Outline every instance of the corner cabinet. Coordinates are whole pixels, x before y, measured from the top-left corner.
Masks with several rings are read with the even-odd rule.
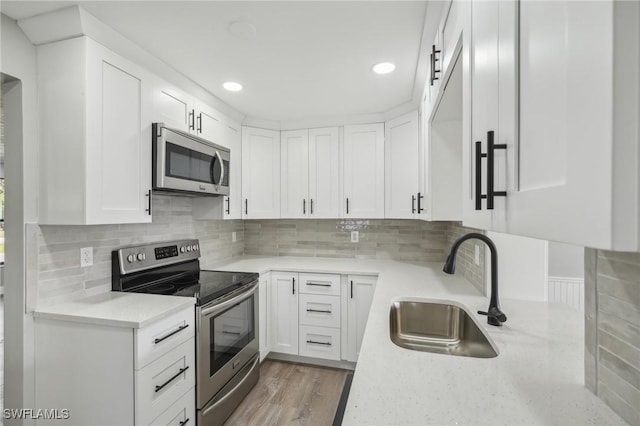
[[[469,53],[471,94],[471,128],[465,143],[465,182],[472,182],[465,189],[465,224],[486,229],[598,248],[631,251],[640,250],[640,208],[636,201],[640,193],[638,148],[640,105],[640,3],[615,1],[581,2],[560,1],[556,2],[472,2],[470,18],[471,36]],[[592,52],[598,52],[598,60],[594,62]]]
[[[330,127],[305,130],[281,131],[281,218],[340,218],[340,192],[341,188],[339,131],[338,127]]]
[[[271,219],[280,217],[280,132],[271,130],[246,127],[242,127],[242,219]]]
[[[41,224],[103,224],[151,222],[151,119],[152,85],[147,72],[87,37],[77,38],[38,46],[38,95],[40,126],[40,183],[39,216]]]
[[[385,210],[384,177],[385,169],[384,126],[383,122],[374,124],[344,126],[343,155],[344,199],[343,210],[345,218],[366,218],[371,219],[384,218]]]

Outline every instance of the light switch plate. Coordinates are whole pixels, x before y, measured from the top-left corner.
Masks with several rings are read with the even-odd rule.
[[[80,249],[80,265],[81,267],[85,267],[93,265],[93,248],[91,247],[85,247]]]
[[[351,231],[351,242],[354,243],[358,243],[359,241],[359,231]]]

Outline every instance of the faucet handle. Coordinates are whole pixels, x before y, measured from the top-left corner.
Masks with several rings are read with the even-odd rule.
[[[495,307],[490,307],[489,312],[481,311],[477,311],[478,314],[485,315],[488,317],[488,324],[496,326],[501,326],[503,322],[507,322],[507,317],[499,308]]]

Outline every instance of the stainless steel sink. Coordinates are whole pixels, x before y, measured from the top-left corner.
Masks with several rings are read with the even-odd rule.
[[[398,346],[413,350],[460,356],[483,358],[490,358],[498,356],[498,352],[486,334],[473,318],[462,306],[444,302],[428,301],[400,300],[392,303],[390,311],[390,338]]]

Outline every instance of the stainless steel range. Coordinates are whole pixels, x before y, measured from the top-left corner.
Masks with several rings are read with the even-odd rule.
[[[201,270],[199,265],[200,249],[198,240],[182,240],[126,247],[112,252],[112,289],[116,291],[139,292],[193,297],[197,299],[195,312],[197,328],[196,333],[196,358],[197,372],[196,395],[198,418],[198,426],[221,425],[232,413],[259,379],[258,274],[252,273],[214,271]]]

